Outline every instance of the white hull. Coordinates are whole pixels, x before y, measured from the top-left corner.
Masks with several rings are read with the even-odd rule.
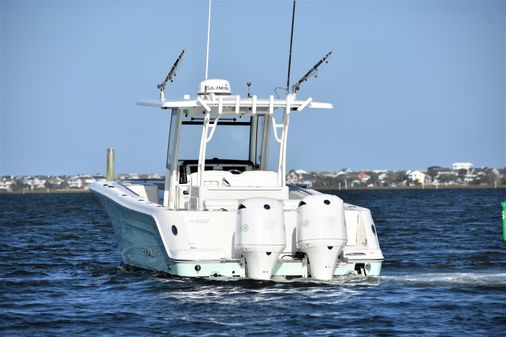
[[[162,206],[155,200],[149,200],[142,190],[146,191],[145,185],[132,183],[128,184],[115,182],[106,184],[95,184],[90,188],[97,197],[112,221],[123,261],[126,265],[186,277],[236,277],[262,279],[313,277],[311,269],[316,267],[316,262],[311,262],[297,247],[296,236],[299,199],[288,199],[283,202],[283,223],[286,246],[274,258],[271,272],[266,276],[249,271],[244,251],[239,250],[236,243],[239,219],[239,210],[170,210]],[[370,276],[376,276],[380,274],[383,257],[373,230],[374,226],[368,209],[346,204],[344,210],[348,240],[332,267],[329,277],[351,274],[360,274]],[[309,193],[319,193],[309,189]],[[249,264],[254,263],[252,257]],[[300,191],[291,194],[297,195]]]

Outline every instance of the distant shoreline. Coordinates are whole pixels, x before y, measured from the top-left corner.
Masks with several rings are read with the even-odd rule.
[[[437,189],[445,190],[460,189],[464,190],[481,189],[497,189],[506,190],[506,186],[502,185],[496,187],[492,185],[455,185],[439,186],[436,188],[433,184],[428,186],[408,186],[384,187],[380,186],[368,187],[350,187],[346,189],[338,186],[326,187],[309,187],[312,189],[320,191],[333,191],[374,190],[439,190]],[[1,191],[0,196],[3,195],[44,194],[74,194],[91,193],[90,189],[59,189],[53,190],[51,189],[47,190],[36,190],[11,192]]]
[[[34,190],[24,191],[8,192],[4,191],[0,192],[0,196],[3,195],[13,195],[34,194],[74,194],[91,193],[91,191],[86,189],[59,189],[53,190],[49,189],[51,190]]]
[[[435,190],[442,189],[440,190],[459,189],[506,189],[506,186],[502,185],[498,185],[496,188],[494,185],[452,185],[440,186],[429,185],[425,186],[399,186],[393,187],[389,186],[385,186],[363,187],[365,186],[345,188],[337,186],[331,187],[311,187],[313,189],[321,191],[338,190],[342,191],[351,190]]]

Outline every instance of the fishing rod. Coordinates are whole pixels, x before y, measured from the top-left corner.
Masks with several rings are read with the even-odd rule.
[[[160,90],[160,99],[165,102],[165,87],[168,82],[173,82],[173,79],[176,75],[176,70],[185,53],[185,52],[184,48],[179,55],[177,59],[168,73],[165,79],[162,83],[158,84],[156,88]]]
[[[292,94],[294,94],[300,89],[300,85],[311,77],[314,76],[316,77],[317,71],[320,66],[324,63],[328,63],[327,59],[329,58],[332,53],[332,51],[330,51],[321,59],[305,74],[292,86],[291,90]]]
[[[291,65],[292,53],[293,38],[294,28],[295,12],[296,4],[296,0],[293,0],[292,17],[291,28],[291,32],[289,50],[288,70],[287,78],[286,91],[286,95],[288,95],[290,86]]]

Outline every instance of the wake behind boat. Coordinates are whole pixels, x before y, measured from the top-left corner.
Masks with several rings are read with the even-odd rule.
[[[167,100],[164,91],[166,83],[172,79],[178,64],[184,55],[183,50],[164,82],[159,85],[161,99],[138,104],[168,110],[171,114],[165,179],[158,181],[113,181],[91,185],[92,192],[96,195],[111,219],[124,263],[133,266],[187,277],[236,277],[267,280],[281,278],[311,278],[319,280],[330,280],[335,276],[348,274],[379,275],[383,259],[371,214],[368,209],[345,203],[336,196],[286,184],[286,152],[290,119],[309,109],[333,109],[333,104],[318,102],[310,98],[299,99],[296,94],[301,82],[297,83],[284,99],[270,97],[262,99],[254,95],[243,97],[232,95],[230,82],[220,79],[207,79],[200,83],[196,98],[185,95],[182,100]],[[268,149],[273,137],[277,155]],[[308,74],[326,60],[329,52]],[[276,166],[267,165],[273,158]]]

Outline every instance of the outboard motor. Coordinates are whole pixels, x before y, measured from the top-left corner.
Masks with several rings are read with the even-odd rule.
[[[338,256],[344,247],[347,241],[347,235],[345,223],[343,201],[336,196],[325,194],[314,194],[306,197],[299,203],[297,221],[297,231],[296,244],[298,249],[306,254],[309,261],[309,267],[312,278],[323,280],[328,280],[332,278],[335,271]]]
[[[267,280],[271,278],[273,269],[281,252],[286,248],[286,239],[284,222],[283,205],[279,200],[267,198],[254,198],[246,200],[239,205],[239,217],[238,226],[236,229],[236,248],[240,250],[246,261],[246,276],[253,279]]]

